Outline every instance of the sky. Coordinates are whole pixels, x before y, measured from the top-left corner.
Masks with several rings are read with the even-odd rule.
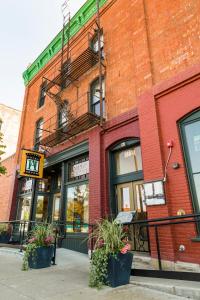
[[[25,89],[22,74],[26,69],[28,65],[34,61],[62,28],[62,19],[61,6],[64,2],[64,0],[6,0],[1,1],[0,12],[0,102],[11,107],[22,110]],[[70,7],[71,17],[84,4],[86,0],[70,0]]]

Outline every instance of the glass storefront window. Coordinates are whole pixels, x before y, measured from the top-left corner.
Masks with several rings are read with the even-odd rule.
[[[33,180],[29,178],[23,178],[23,180],[20,180],[20,194],[24,194],[33,192],[32,191],[33,185]]]
[[[57,194],[55,194],[53,200],[53,204],[52,217],[52,221],[59,221],[60,217],[60,208],[61,194],[59,193]]]
[[[191,175],[193,182],[193,193],[195,194],[196,198],[196,206],[198,207],[197,211],[199,212],[200,208],[200,122],[198,119],[196,122],[190,123],[186,125],[185,126],[186,145],[188,152],[188,162],[190,163],[190,167],[189,171]]]
[[[115,153],[116,175],[121,175],[142,170],[142,164],[141,151],[141,147],[139,146],[135,146],[137,147],[133,147],[123,150],[124,151],[119,151]]]
[[[31,196],[24,196],[26,197],[21,197],[19,200],[17,216],[17,219],[25,221],[28,221],[30,217],[31,201]]]
[[[68,187],[67,192],[67,210],[66,214],[67,218],[67,222],[69,222],[66,227],[67,232],[88,232],[88,207],[89,193],[89,189],[88,184],[81,184],[74,186]],[[87,223],[85,225],[81,224],[83,223]]]
[[[48,212],[48,198],[47,196],[39,195],[37,197],[36,211],[35,220],[38,222],[47,222]]]
[[[37,186],[37,190],[40,192],[50,192],[50,185],[51,179],[49,176],[48,178],[39,180]]]
[[[73,181],[85,179],[88,179],[89,171],[89,160],[88,156],[80,158],[79,158],[69,163],[69,181]]]

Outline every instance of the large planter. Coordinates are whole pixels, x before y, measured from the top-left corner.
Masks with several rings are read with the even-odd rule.
[[[10,240],[11,236],[10,234],[6,233],[1,233],[0,236],[0,243],[8,244]]]
[[[106,281],[109,286],[114,287],[120,286],[123,285],[128,284],[130,280],[131,269],[133,257],[133,255],[131,252],[127,252],[129,253],[123,254],[119,253],[116,257],[114,256],[110,256],[108,260],[108,273]]]
[[[51,262],[53,255],[53,250],[54,246],[52,245],[48,247],[42,247],[36,248],[35,252],[29,256],[28,260],[29,268],[35,269],[46,268],[51,266]]]

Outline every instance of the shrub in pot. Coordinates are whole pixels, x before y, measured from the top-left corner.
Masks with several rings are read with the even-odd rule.
[[[130,278],[133,255],[129,250],[131,249],[131,245],[128,242],[128,235],[127,228],[125,228],[120,224],[115,221],[103,220],[97,224],[97,228],[90,235],[90,240],[93,239],[94,243],[94,252],[92,253],[90,270],[89,279],[89,286],[99,288],[106,284],[110,286],[115,287],[129,283]]]
[[[5,243],[5,244],[9,242],[11,237],[11,234],[9,229],[9,225],[7,224],[0,224],[0,243]]]
[[[28,270],[28,268],[38,269],[43,268],[50,267],[53,254],[54,244],[53,246],[54,240],[54,235],[52,227],[49,225],[36,225],[30,234],[30,237],[26,246],[25,252],[24,253],[22,270]]]

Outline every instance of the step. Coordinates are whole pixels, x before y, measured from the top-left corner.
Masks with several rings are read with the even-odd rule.
[[[200,300],[200,286],[199,282],[189,281],[177,280],[167,279],[155,278],[147,277],[131,276],[131,278],[130,283],[134,285],[151,289],[178,296],[190,299]]]

